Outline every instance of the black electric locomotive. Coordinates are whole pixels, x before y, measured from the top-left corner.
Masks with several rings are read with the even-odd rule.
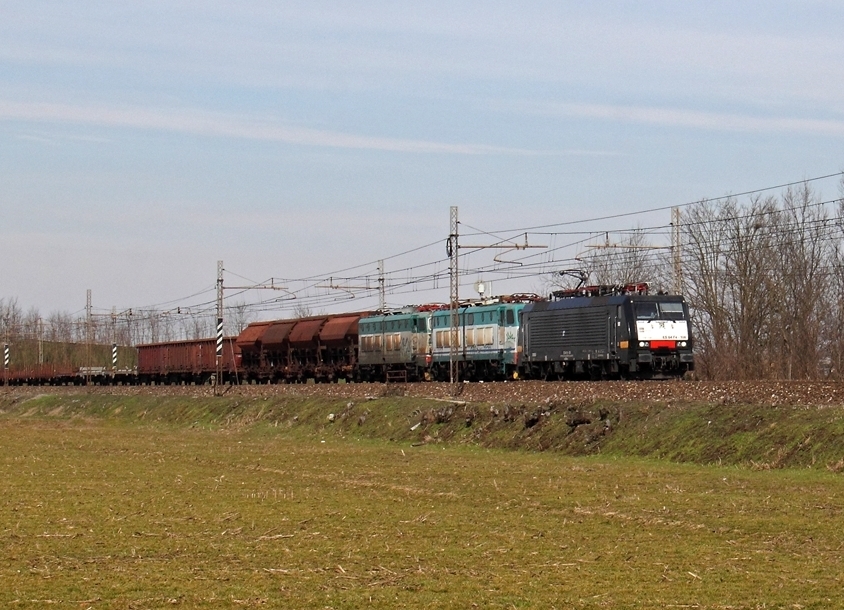
[[[525,377],[543,379],[565,379],[660,378],[681,377],[694,368],[693,345],[688,307],[682,296],[662,294],[650,295],[646,283],[618,286],[589,286],[552,293],[552,300],[528,304],[521,312],[520,339],[520,369]]]

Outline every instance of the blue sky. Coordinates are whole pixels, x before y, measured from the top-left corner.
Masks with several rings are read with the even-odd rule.
[[[217,260],[224,260],[229,285],[275,278],[342,277],[344,268],[371,277],[378,259],[387,259],[388,283],[397,284],[415,274],[406,268],[444,258],[443,245],[394,259],[393,255],[446,239],[450,206],[458,206],[466,227],[499,231],[654,209],[834,173],[844,169],[844,4],[830,1],[688,2],[214,2],[0,2],[0,296],[47,312],[81,310],[90,287],[96,308],[191,305],[188,296],[214,287]],[[589,230],[604,231],[668,224],[668,211],[588,224]],[[346,310],[373,306],[361,292],[355,301],[336,304]],[[533,290],[538,282],[521,278],[522,285],[500,284],[513,291]],[[838,194],[836,180],[817,185],[828,198]],[[397,292],[391,303],[419,301],[422,296]],[[494,255],[488,252],[472,255],[479,266]]]

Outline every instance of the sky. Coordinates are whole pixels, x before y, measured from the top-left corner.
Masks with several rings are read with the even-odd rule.
[[[559,234],[529,233],[529,244],[548,246],[545,272],[573,255],[560,247],[578,240],[564,231],[612,231],[669,224],[671,206],[834,174],[844,168],[844,3],[820,0],[535,2],[463,1],[432,2],[214,1],[60,2],[0,0],[0,298],[47,313],[84,311],[88,289],[97,311],[204,306],[213,301],[218,261],[224,261],[227,303],[256,303],[255,318],[285,317],[297,303],[317,310],[360,310],[377,306],[377,261],[384,260],[389,305],[449,299],[445,247],[452,205],[459,208],[461,243],[490,244],[518,237],[520,229],[558,225]],[[501,291],[534,291],[541,279],[501,272],[515,252],[483,250],[466,260],[461,291],[470,291],[481,266]],[[838,195],[837,177],[815,185],[827,198]],[[269,279],[286,290],[241,290]]]

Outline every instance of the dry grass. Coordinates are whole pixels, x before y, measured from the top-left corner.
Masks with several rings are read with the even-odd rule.
[[[844,503],[840,476],[824,471],[760,471],[482,450],[478,448],[429,446],[294,436],[279,429],[204,429],[77,419],[11,418],[0,420],[0,527],[0,606],[16,608],[151,608],[173,607],[204,608],[282,607],[289,608],[472,608],[831,608],[840,603],[844,530],[840,527]]]

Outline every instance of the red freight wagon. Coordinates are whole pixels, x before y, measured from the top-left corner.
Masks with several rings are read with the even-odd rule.
[[[138,345],[138,375],[140,383],[165,383],[169,384],[190,383],[204,384],[209,382],[216,373],[216,338],[201,339]],[[237,383],[240,375],[241,353],[235,337],[226,337],[223,341],[222,370],[222,383]]]
[[[115,363],[113,345],[47,341],[25,338],[17,338],[9,342],[9,366],[5,369],[0,359],[0,384],[19,385],[78,385],[89,384],[106,385],[134,383],[135,374],[136,352],[133,347],[117,346],[117,361]],[[0,343],[0,358],[5,357],[5,351]]]

